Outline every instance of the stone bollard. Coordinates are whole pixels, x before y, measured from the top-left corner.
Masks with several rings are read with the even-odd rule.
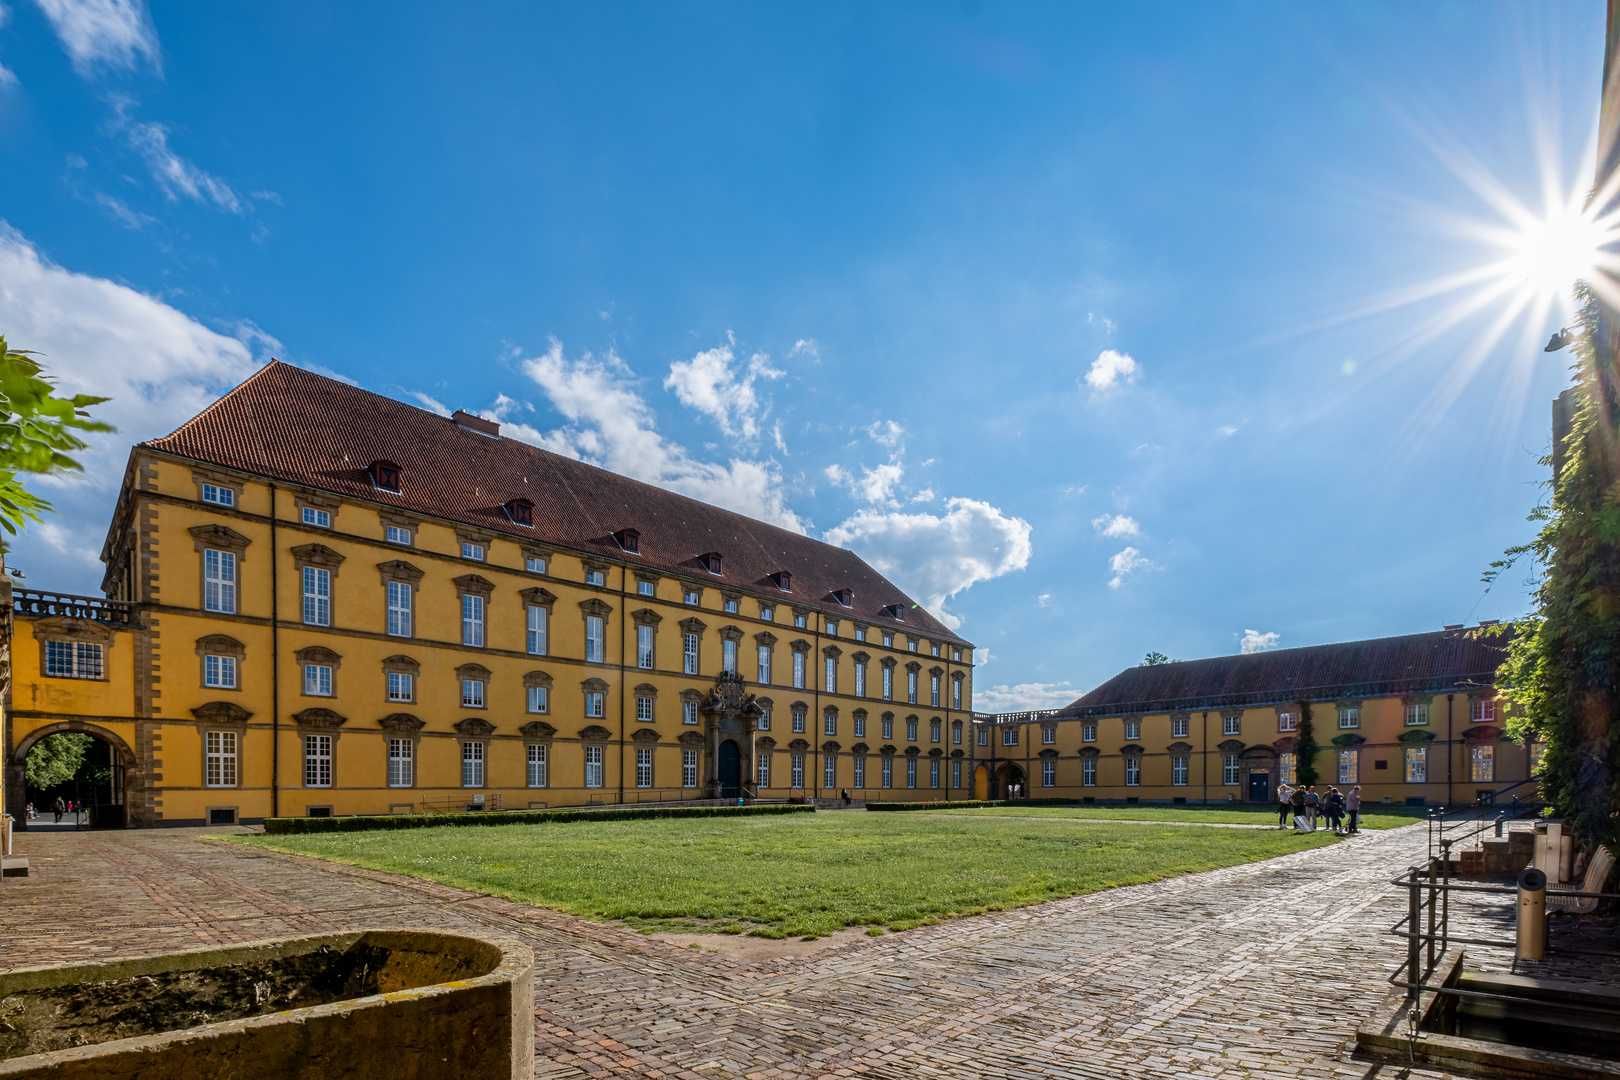
[[[1546,896],[1547,876],[1543,871],[1530,866],[1521,872],[1518,879],[1516,958],[1524,960],[1541,960],[1545,949],[1547,920],[1546,915]]]

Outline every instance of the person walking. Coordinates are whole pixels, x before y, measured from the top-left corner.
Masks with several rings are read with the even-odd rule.
[[[1292,812],[1294,826],[1305,831],[1309,831],[1309,824],[1306,818],[1305,800],[1306,792],[1304,788],[1296,786],[1290,792],[1290,808]]]
[[[1288,829],[1290,812],[1292,808],[1289,785],[1285,782],[1279,784],[1277,791],[1279,820],[1278,829]]]
[[[64,800],[59,795],[55,800],[53,807],[54,819],[54,823],[60,823],[65,812],[66,808]]]
[[[1346,808],[1348,812],[1348,833],[1353,834],[1359,833],[1359,814],[1361,803],[1361,797],[1359,785],[1355,785],[1346,797]]]

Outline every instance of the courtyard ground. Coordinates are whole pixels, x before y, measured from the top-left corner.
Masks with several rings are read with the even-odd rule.
[[[406,877],[205,839],[203,830],[18,835],[18,854],[30,857],[35,876],[0,882],[6,967],[53,964],[357,927],[413,926],[517,936],[536,950],[536,1076],[680,1078],[917,1077],[1437,1077],[1350,1058],[1355,1024],[1382,999],[1400,944],[1384,932],[1399,916],[1403,899],[1386,880],[1424,853],[1423,828],[1376,832],[1258,862],[871,937],[859,936],[815,953],[750,962],[647,936],[633,930]]]
[[[1333,842],[1332,834],[1145,825],[1123,827],[1043,816],[995,816],[964,812],[842,812],[775,816],[560,823],[243,837],[241,842],[413,876],[588,917],[614,919],[652,932],[705,930],[773,937],[818,937],[850,927],[903,930],[949,918],[1000,910],[1268,858]]]

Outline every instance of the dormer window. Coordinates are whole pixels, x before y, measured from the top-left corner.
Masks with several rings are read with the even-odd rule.
[[[852,590],[846,588],[837,590],[832,593],[833,598],[841,605],[847,608],[852,606],[853,595]]]
[[[896,604],[884,606],[883,610],[884,614],[898,621],[904,621],[904,605]]]
[[[792,592],[792,573],[785,571],[780,571],[769,576],[771,580],[780,591],[787,592]]]
[[[399,466],[391,461],[381,460],[371,463],[368,470],[374,485],[377,489],[397,493],[401,492],[401,471]]]
[[[639,530],[627,528],[617,531],[611,535],[620,548],[627,553],[634,554],[639,554]]]
[[[504,504],[504,508],[509,518],[514,524],[525,527],[533,527],[533,509],[534,505],[529,499],[520,498],[511,500]]]
[[[710,573],[716,575],[722,575],[722,555],[718,552],[709,552],[699,556],[699,563]]]

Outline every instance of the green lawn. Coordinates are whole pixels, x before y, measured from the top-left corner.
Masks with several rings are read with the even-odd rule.
[[[1277,810],[1273,807],[1252,807],[1244,805],[1233,807],[1165,806],[1058,806],[983,807],[948,811],[954,816],[981,816],[1048,817],[1080,820],[1099,819],[1142,821],[1178,821],[1234,824],[1277,825]],[[1371,830],[1390,829],[1424,820],[1425,808],[1381,805],[1363,809],[1360,827]],[[942,803],[940,812],[949,808]]]
[[[1031,819],[1014,812],[1002,816],[848,813],[746,818],[652,820],[439,828],[286,836],[238,836],[239,842],[410,875],[591,918],[619,920],[646,930],[706,930],[776,937],[819,936],[850,925],[900,930],[950,917],[997,910],[1282,855],[1335,842],[1330,833],[1301,836],[1279,831],[1135,827]]]

